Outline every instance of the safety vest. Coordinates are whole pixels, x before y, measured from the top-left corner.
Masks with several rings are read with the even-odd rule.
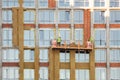
[[[61,38],[59,37],[58,36],[57,42],[61,42]]]

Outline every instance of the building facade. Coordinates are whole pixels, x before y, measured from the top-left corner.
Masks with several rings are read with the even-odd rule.
[[[119,17],[120,11],[120,0],[2,0],[0,3],[0,80],[51,80],[50,66],[50,60],[52,60],[50,56],[50,40],[58,38],[56,37],[61,36],[62,44],[65,42],[68,44],[73,41],[77,44],[79,44],[83,47],[86,47],[86,43],[89,38],[93,36],[94,42],[94,53],[93,51],[94,57],[94,65],[93,63],[94,68],[93,72],[95,72],[93,80],[120,80],[120,15]],[[90,69],[85,66],[79,68],[80,64],[74,71],[74,78],[71,78],[71,70],[69,66],[71,59],[70,52],[65,50],[59,52],[59,56],[57,56],[57,60],[65,65],[61,68],[56,68],[59,72],[58,77],[52,80],[91,80],[91,76]],[[90,64],[90,54],[87,54],[87,52],[78,52],[80,51],[74,53],[74,67],[76,67],[75,63],[79,63]],[[55,74],[54,71],[56,69],[53,69],[53,74]]]

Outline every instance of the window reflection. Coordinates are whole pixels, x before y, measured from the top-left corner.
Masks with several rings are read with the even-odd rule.
[[[39,58],[40,58],[40,62],[48,62],[48,49],[40,49],[40,53]]]
[[[12,29],[10,28],[3,28],[3,34],[2,32],[3,37],[2,35],[3,39],[2,37],[3,41],[2,43],[3,47],[12,47]]]
[[[27,62],[34,62],[34,50],[24,50],[24,61]]]
[[[24,46],[35,46],[35,39],[34,34],[34,30],[24,30]]]
[[[51,29],[42,29],[40,30],[39,31],[39,46],[42,47],[46,47],[50,46],[50,42],[53,38],[54,40],[54,31]]]
[[[24,80],[34,80],[34,69],[24,69]]]
[[[17,67],[3,67],[2,70],[2,80],[19,80],[19,68]]]
[[[106,46],[106,30],[104,29],[95,29],[95,46],[98,47],[102,47]]]
[[[39,72],[40,76],[39,80],[49,80],[48,77],[48,67],[40,67],[40,68]]]
[[[3,52],[2,57],[2,62],[18,62],[19,60],[19,56],[18,58],[19,54],[19,53],[17,49],[6,49],[8,50],[5,49],[1,52]]]

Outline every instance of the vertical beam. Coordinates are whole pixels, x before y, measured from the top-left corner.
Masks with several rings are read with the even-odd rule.
[[[55,79],[53,80],[59,80],[59,68],[60,70],[59,65],[59,57],[60,51],[58,50],[54,50],[55,59],[54,63],[55,61],[54,66],[55,64],[54,71],[55,69],[55,73],[54,76],[55,74]]]
[[[55,13],[55,23],[56,35],[56,39],[59,35],[58,24],[58,0],[56,0],[56,4]]]
[[[19,33],[19,53],[20,51],[19,56],[20,60],[19,64],[20,68],[19,74],[20,76],[19,80],[24,80],[24,42],[23,44],[24,40],[23,37],[24,33],[23,22],[23,8],[21,6],[18,11],[18,25],[19,29],[18,27]]]
[[[34,58],[35,62],[34,61],[35,64],[35,80],[39,80],[39,49],[36,45],[35,50]]]
[[[34,58],[35,60],[35,80],[39,80],[39,74],[40,76],[39,71],[39,37],[38,39],[39,34],[38,21],[38,0],[35,0],[35,6],[36,10],[35,15],[35,22],[36,26],[35,31],[35,54]]]
[[[74,1],[70,0],[71,2],[70,1],[71,5],[70,4],[71,8],[71,38],[70,38],[72,41],[73,43],[74,39],[74,13],[73,6],[73,2]]]
[[[2,80],[2,1],[0,1],[0,80]]]
[[[12,13],[13,25],[12,23],[13,29],[13,30],[12,34],[13,32],[12,36],[13,34],[12,38],[12,42],[15,47],[18,46],[18,35],[19,37],[18,32],[18,17],[17,19],[18,15],[18,9],[16,8],[12,8]]]
[[[106,43],[107,51],[106,62],[107,60],[107,72],[106,76],[107,74],[106,80],[110,80],[110,41],[109,43],[110,39],[110,36],[109,38],[110,34],[110,29],[109,25],[110,25],[109,19],[110,15],[109,16],[110,13],[109,4],[110,6],[109,1],[110,0],[106,0],[106,7],[107,9],[105,13],[106,23],[106,38],[107,36],[106,40],[107,39]]]
[[[90,80],[95,80],[95,56],[94,49],[91,53],[90,51],[90,56],[89,54],[90,58],[89,62],[90,60],[90,73],[89,71],[90,75]]]
[[[71,50],[70,53],[70,80],[75,80],[75,50]]]
[[[54,73],[54,59],[52,49],[51,47],[49,50],[49,78],[50,80],[54,80],[54,75],[53,77]]]

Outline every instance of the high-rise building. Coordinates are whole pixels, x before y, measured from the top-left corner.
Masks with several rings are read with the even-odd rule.
[[[120,0],[1,0],[0,3],[0,80],[120,80]],[[62,40],[60,47],[52,48],[51,45],[51,40],[58,38],[60,36]],[[94,48],[86,48],[87,42],[92,37]],[[76,47],[70,46],[71,42],[73,42],[77,45]]]

